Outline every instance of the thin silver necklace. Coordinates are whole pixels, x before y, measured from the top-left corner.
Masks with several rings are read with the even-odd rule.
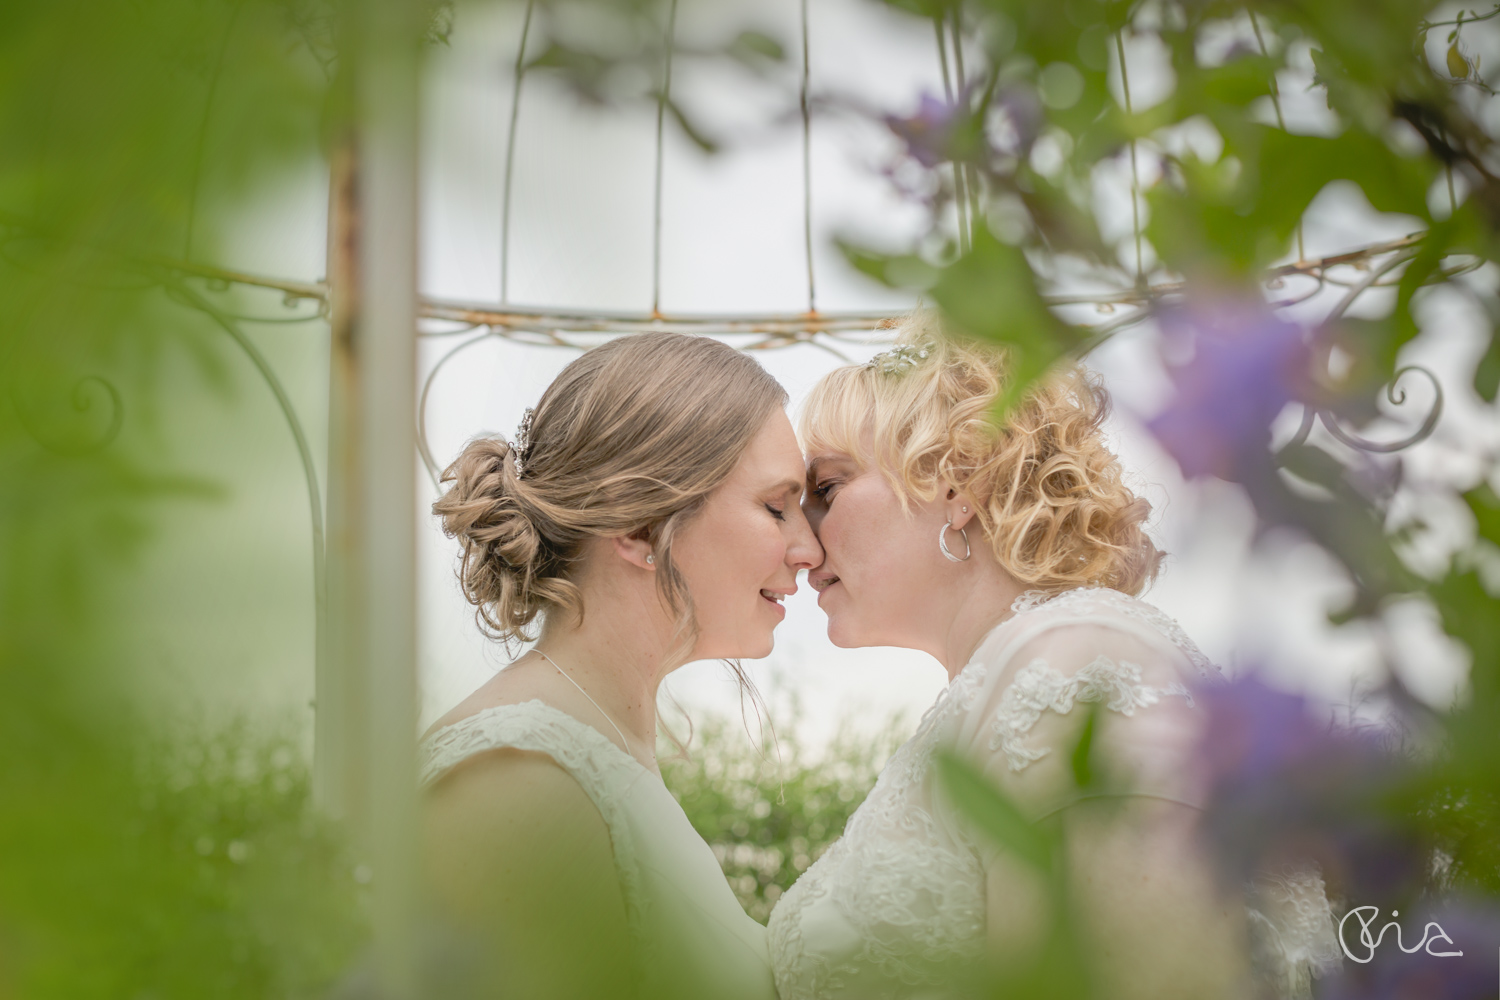
[[[532,650],[544,658],[588,700],[605,718],[615,730],[622,741],[626,753],[632,753],[629,741],[621,729],[612,718],[588,693],[582,686],[565,671],[547,654],[539,649]]]

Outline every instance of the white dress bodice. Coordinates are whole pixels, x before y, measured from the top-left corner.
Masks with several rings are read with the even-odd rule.
[[[1030,591],[1015,602],[1012,615],[995,627],[923,718],[914,736],[894,754],[841,836],[780,899],[767,924],[779,1000],[869,1000],[919,997],[942,985],[957,965],[979,957],[986,934],[986,872],[999,849],[977,839],[968,823],[954,813],[934,785],[933,756],[948,746],[982,768],[1023,810],[1038,819],[1066,805],[1076,794],[1067,754],[1082,718],[1069,714],[1077,703],[1097,703],[1103,708],[1093,746],[1115,776],[1140,793],[1201,806],[1208,776],[1193,762],[1204,719],[1187,686],[1220,674],[1172,620],[1153,607],[1111,589],[1084,588],[1053,595]],[[1276,945],[1256,952],[1279,965],[1265,973],[1286,984],[1282,993],[1301,994],[1309,977],[1338,956],[1322,880],[1306,872],[1289,884],[1287,906],[1250,913],[1251,923]]]
[[[721,1000],[776,1000],[763,927],[745,913],[727,883],[715,857],[659,777],[590,726],[538,700],[486,709],[431,734],[420,746],[420,779],[425,788],[472,754],[505,747],[547,754],[580,785],[599,811],[608,828],[636,951],[639,996],[647,997],[712,997]]]

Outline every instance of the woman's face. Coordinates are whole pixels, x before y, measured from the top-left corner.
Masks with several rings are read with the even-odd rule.
[[[877,468],[862,468],[850,455],[826,449],[808,456],[804,510],[822,545],[825,560],[809,573],[808,582],[819,593],[818,604],[828,616],[828,637],[837,647],[889,646],[928,648],[934,624],[942,621],[956,577],[938,546],[938,534],[947,520],[943,499],[925,503],[913,499],[906,510],[886,477]],[[963,539],[949,531],[949,545],[962,555]]]
[[[782,601],[797,589],[796,573],[824,561],[821,547],[799,504],[804,481],[802,456],[788,417],[778,409],[767,418],[728,479],[710,495],[703,509],[678,536],[673,546],[674,560],[686,580],[700,632],[692,658],[765,657],[773,648],[772,630],[786,616]]]

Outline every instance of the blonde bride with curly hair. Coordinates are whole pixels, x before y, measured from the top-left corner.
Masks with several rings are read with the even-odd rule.
[[[1005,353],[997,347],[946,337],[930,314],[907,319],[899,346],[864,365],[836,369],[813,388],[799,425],[807,463],[805,507],[825,554],[809,575],[833,643],[841,647],[894,646],[927,651],[945,668],[951,682],[887,766],[837,842],[780,899],[767,928],[780,1000],[916,998],[952,989],[955,972],[982,960],[1030,960],[1041,950],[1057,904],[1037,870],[981,834],[951,804],[935,776],[938,754],[952,750],[978,768],[1030,819],[1060,837],[1072,901],[1102,995],[1136,998],[1306,995],[1309,979],[1338,954],[1323,885],[1310,873],[1290,891],[1252,898],[1222,890],[1194,833],[1206,777],[1195,752],[1205,722],[1192,691],[1218,672],[1174,621],[1137,597],[1156,575],[1162,556],[1143,529],[1151,507],[1131,490],[1101,431],[1109,400],[1100,383],[1079,367],[1063,367],[1029,388],[998,424],[993,409],[1009,384]],[[1092,756],[1110,778],[1109,795],[1081,792],[1071,759],[1090,718]]]

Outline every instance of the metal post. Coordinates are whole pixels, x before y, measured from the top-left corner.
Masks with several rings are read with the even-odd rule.
[[[414,732],[416,721],[416,452],[415,448],[418,110],[420,5],[410,0],[347,0],[343,10],[340,68],[352,115],[332,162],[329,277],[333,292],[329,513],[329,657],[318,679],[319,798],[345,823],[374,871],[374,961],[382,995],[400,1000],[417,995],[413,944],[416,865]]]
[[[327,279],[330,287],[330,363],[325,582],[325,621],[320,624],[315,686],[314,798],[325,813],[357,829],[365,815],[362,722],[366,713],[356,668],[362,661],[362,633],[356,611],[361,604],[357,563],[360,510],[355,502],[359,477],[357,396],[358,378],[355,346],[359,300],[359,211],[357,157],[352,122],[335,139],[331,150]]]
[[[361,540],[368,689],[367,757],[372,861],[377,881],[373,922],[381,979],[388,996],[403,998],[417,995],[413,955],[415,888],[416,586],[416,497],[418,485],[414,419],[416,399],[417,223],[419,4],[398,0],[363,0],[372,21],[367,63],[360,77],[361,226],[359,231],[361,276],[358,332],[362,382],[359,404],[363,457],[360,481],[365,518]]]

